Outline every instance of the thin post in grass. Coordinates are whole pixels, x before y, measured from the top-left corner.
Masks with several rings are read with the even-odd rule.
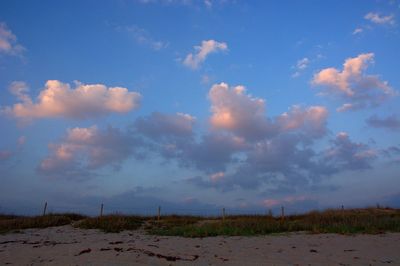
[[[282,223],[284,220],[285,215],[284,212],[284,206],[281,206],[281,217]]]
[[[158,221],[160,221],[161,213],[161,206],[158,206]]]
[[[271,209],[268,210],[268,215],[269,217],[273,217],[273,214]]]
[[[43,216],[47,215],[46,214],[47,206],[47,202],[45,202],[43,210]]]
[[[223,208],[222,211],[222,220],[225,221],[225,208]]]
[[[104,206],[102,202],[100,210],[100,217],[104,216],[103,215],[103,208]]]

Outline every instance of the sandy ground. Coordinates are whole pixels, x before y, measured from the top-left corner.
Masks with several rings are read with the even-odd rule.
[[[164,237],[147,235],[142,231],[125,231],[117,234],[103,233],[97,230],[87,230],[77,229],[70,226],[63,226],[43,229],[30,229],[17,233],[0,235],[0,265],[127,265],[272,265],[379,265],[383,264],[400,265],[400,233],[391,233],[376,235],[364,235],[348,236],[332,234],[322,234],[314,235],[303,233],[269,236],[247,237],[216,237],[200,238]]]

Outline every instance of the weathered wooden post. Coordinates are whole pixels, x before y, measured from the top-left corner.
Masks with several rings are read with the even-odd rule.
[[[43,216],[47,215],[46,214],[47,206],[47,202],[45,202],[43,212]]]
[[[225,220],[225,208],[223,208],[222,211],[222,218],[224,222]]]
[[[104,206],[102,202],[100,212],[100,217],[104,216],[103,215],[103,208]]]
[[[158,221],[160,221],[161,211],[161,206],[158,206]]]
[[[283,223],[284,219],[284,215],[285,217],[284,212],[284,206],[281,206],[281,219]]]
[[[268,215],[269,217],[273,217],[273,214],[271,209],[268,210]]]

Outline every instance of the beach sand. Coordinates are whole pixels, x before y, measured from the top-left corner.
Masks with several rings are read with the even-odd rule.
[[[189,265],[336,265],[400,265],[400,233],[390,233],[374,235],[362,235],[314,234],[301,233],[248,237],[224,237],[190,238],[157,236],[147,235],[141,230],[116,233],[104,233],[98,230],[86,230],[74,228],[71,225],[41,229],[29,229],[16,233],[0,235],[0,265]]]

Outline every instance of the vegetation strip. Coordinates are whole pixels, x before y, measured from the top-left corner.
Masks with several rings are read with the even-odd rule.
[[[34,217],[22,217],[6,215],[0,215],[0,233],[7,233],[29,228],[41,228],[71,224],[75,227],[85,229],[99,229],[103,231],[116,233],[126,230],[136,230],[141,228],[150,234],[168,236],[201,237],[224,235],[229,236],[251,236],[256,235],[279,234],[302,231],[313,233],[339,233],[343,234],[366,233],[400,232],[400,209],[382,208],[368,208],[360,209],[314,211],[299,215],[289,215],[284,218],[267,215],[252,215],[226,216],[223,220],[218,217],[183,216],[174,215],[162,216],[160,220],[155,217],[112,215],[97,217],[88,217],[77,214],[52,214]],[[109,244],[119,244],[118,241]]]

